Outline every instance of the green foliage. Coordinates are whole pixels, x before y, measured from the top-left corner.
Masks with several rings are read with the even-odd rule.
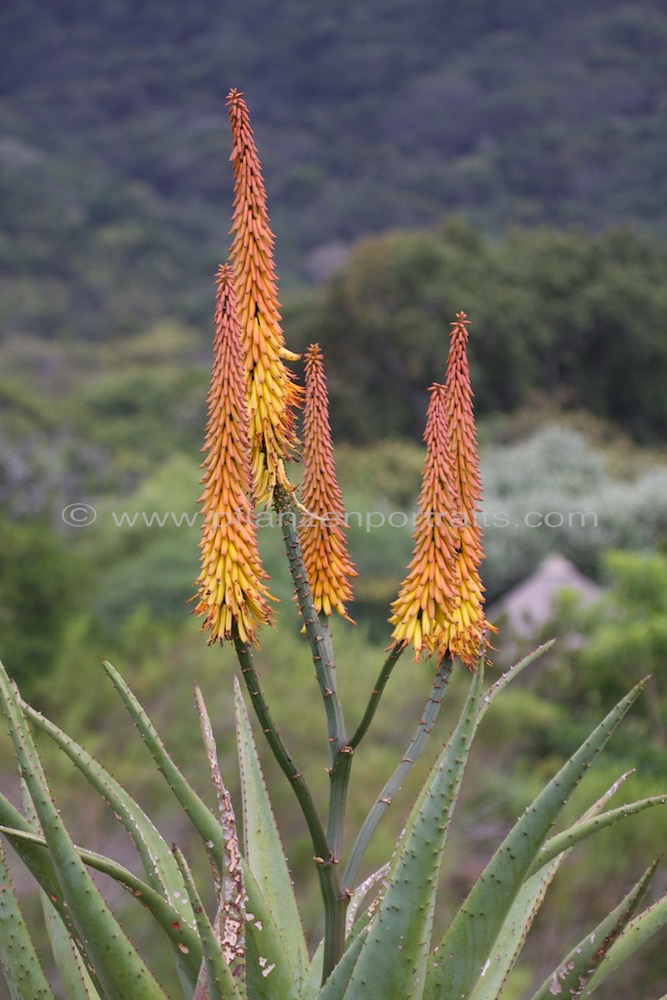
[[[587,638],[580,648],[558,651],[550,665],[548,691],[555,702],[558,720],[540,732],[527,723],[539,753],[565,752],[599,710],[605,699],[616,697],[628,683],[638,679],[640,672],[651,671],[647,696],[641,700],[633,724],[618,743],[619,764],[640,760],[644,775],[659,775],[667,761],[667,741],[664,722],[667,711],[667,694],[663,678],[663,667],[667,653],[667,607],[665,600],[667,581],[667,558],[660,553],[610,552],[604,561],[607,588],[602,598],[593,608],[582,610],[565,603],[549,628],[562,628],[565,621]],[[534,694],[539,698],[546,696],[547,688],[535,678]]]
[[[70,1000],[87,997],[119,1000],[129,988],[138,999],[166,996],[143,964],[89,878],[85,865],[102,869],[142,899],[141,883],[109,859],[97,857],[74,846],[50,797],[50,790],[27,726],[28,717],[62,746],[96,789],[111,801],[115,812],[137,844],[152,900],[147,915],[172,939],[184,997],[199,997],[204,976],[210,997],[280,1000],[287,995],[272,972],[287,967],[286,936],[301,930],[289,879],[279,878],[266,860],[273,857],[282,871],[282,848],[245,710],[239,700],[238,748],[249,854],[241,859],[231,807],[221,779],[208,715],[199,696],[204,738],[221,809],[219,821],[206,809],[173,763],[142,708],[111,666],[107,669],[176,799],[201,832],[213,854],[217,904],[215,916],[210,917],[182,849],[175,846],[171,855],[143,810],[98,763],[53,725],[20,701],[3,670],[0,676],[0,695],[28,794],[25,818],[0,795],[1,830],[18,849],[55,908],[45,911]],[[512,919],[512,905],[544,869],[579,840],[652,803],[638,803],[625,810],[600,811],[615,787],[571,829],[549,841],[542,859],[539,851],[568,798],[644,686],[644,681],[620,701],[523,814],[487,866],[431,957],[437,873],[473,736],[491,703],[534,658],[533,654],[484,692],[482,663],[473,680],[457,728],[430,773],[410,817],[376,903],[348,931],[341,962],[321,991],[313,983],[306,994],[300,984],[304,970],[286,981],[291,996],[293,983],[299,1000],[354,1000],[400,985],[401,996],[415,1000],[449,996],[443,975],[460,991],[491,1000],[505,996],[501,983],[490,993],[484,981],[498,934],[514,963],[543,896],[539,883],[527,920]],[[589,982],[592,991],[667,920],[663,899],[631,919],[655,869],[655,864],[621,905],[558,967],[557,978],[567,977],[575,962],[579,989]],[[52,996],[10,882],[0,885],[0,920],[11,930],[0,941],[1,964],[15,1000]],[[278,919],[297,922],[274,935],[265,892],[282,897]],[[246,936],[251,943],[259,929],[259,949],[249,948],[246,960],[258,966],[231,973]],[[245,897],[253,910],[236,923],[237,906]],[[471,933],[457,945],[453,940],[464,924]],[[245,678],[254,703],[257,677]],[[221,845],[225,858],[222,866],[214,845]],[[269,927],[262,929],[265,910]]]
[[[66,556],[67,548],[65,541],[45,519],[20,520],[16,521],[0,518],[0,630],[6,655],[11,657],[15,679],[25,687],[26,692],[33,691],[37,682],[52,671],[63,638],[67,619],[72,615],[77,601],[83,593],[87,576],[87,568],[83,560]]]
[[[603,576],[602,564],[606,551],[611,548],[651,549],[661,544],[667,535],[667,468],[661,463],[633,470],[627,461],[622,475],[617,474],[619,465],[590,443],[581,432],[557,425],[545,425],[525,440],[484,450],[482,460],[485,493],[483,519],[486,553],[485,580],[490,596],[501,594],[532,571],[548,552],[557,551],[567,556],[584,572],[599,579]]]
[[[444,378],[443,358],[449,324],[460,309],[471,317],[470,354],[478,415],[511,411],[528,402],[534,393],[555,394],[568,405],[586,409],[646,441],[664,438],[667,428],[667,410],[662,389],[667,357],[662,329],[667,311],[667,297],[661,276],[667,265],[665,245],[627,229],[591,237],[580,231],[514,229],[501,243],[483,240],[461,222],[450,222],[437,232],[396,232],[361,242],[323,289],[313,311],[310,324],[303,322],[296,328],[302,344],[317,339],[324,351],[330,378],[334,429],[347,440],[372,441],[380,437],[421,436],[427,386]]]

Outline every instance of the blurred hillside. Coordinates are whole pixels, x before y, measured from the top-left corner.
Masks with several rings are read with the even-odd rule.
[[[444,4],[438,0],[336,0],[318,7],[301,0],[147,2],[139,6],[127,0],[91,5],[79,0],[16,0],[0,12],[1,329],[7,333],[92,340],[136,332],[165,316],[206,327],[210,311],[209,276],[226,252],[230,193],[225,95],[232,85],[246,91],[262,153],[284,287],[326,275],[355,239],[387,228],[430,225],[455,211],[485,232],[501,233],[508,224],[580,226],[592,231],[630,222],[665,232],[667,228],[667,11],[660,0],[615,0],[584,6],[572,0],[543,5],[524,0],[473,0],[464,4]]]

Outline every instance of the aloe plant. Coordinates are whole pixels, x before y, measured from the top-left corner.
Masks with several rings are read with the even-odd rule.
[[[546,785],[503,839],[443,932],[434,930],[438,885],[471,746],[483,718],[507,687],[551,645],[543,645],[488,685],[486,675],[488,642],[479,569],[482,557],[481,533],[474,517],[481,493],[466,346],[469,322],[463,313],[453,322],[445,383],[432,388],[425,433],[427,447],[412,561],[391,612],[392,637],[350,736],[338,687],[331,615],[348,616],[356,572],[347,550],[343,501],[336,481],[323,362],[316,344],[307,353],[304,422],[304,483],[298,493],[285,472],[296,443],[294,408],[304,395],[284,362],[292,360],[280,330],[265,195],[245,102],[233,91],[229,98],[236,186],[231,263],[218,272],[215,351],[205,451],[201,564],[195,607],[211,640],[232,644],[240,676],[226,679],[233,693],[242,806],[242,833],[220,770],[213,723],[199,688],[194,693],[216,806],[211,810],[185,779],[143,707],[113,665],[103,665],[162,778],[204,845],[210,862],[210,885],[198,878],[180,845],[169,846],[147,813],[104,767],[54,723],[26,704],[0,664],[0,699],[20,770],[22,810],[0,794],[0,830],[37,883],[60,985],[49,983],[0,852],[0,963],[12,1000],[55,1000],[56,989],[69,1000],[375,1000],[500,1000],[552,879],[576,844],[615,823],[667,802],[666,794],[614,808],[607,805],[627,774],[575,821],[562,827],[563,808],[645,686],[639,683],[611,710]],[[322,739],[328,759],[328,806],[324,814],[267,703],[252,655],[260,630],[272,617],[272,601],[259,555],[252,512],[259,501],[271,505],[282,533],[304,640],[309,646],[322,702]],[[433,673],[432,688],[394,771],[376,797],[346,857],[343,852],[354,765],[395,667],[411,647]],[[609,915],[566,954],[532,996],[592,996],[621,963],[667,923],[667,895],[641,909],[658,863],[654,861]],[[143,874],[73,842],[58,812],[59,789],[52,789],[33,741],[33,728],[61,749],[113,811],[135,846]],[[324,937],[311,954],[259,756],[255,735],[266,741],[295,797],[310,837],[322,901]],[[378,872],[360,878],[365,851],[393,798],[410,773],[437,726],[452,671],[468,668],[470,682],[464,706],[413,805],[395,850]],[[173,962],[173,978],[158,984],[90,875],[102,871],[130,894]]]

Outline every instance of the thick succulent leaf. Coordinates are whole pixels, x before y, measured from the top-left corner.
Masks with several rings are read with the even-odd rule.
[[[531,1000],[550,1000],[554,995],[563,996],[581,996],[584,987],[590,980],[595,970],[628,923],[644,895],[658,865],[657,860],[647,870],[642,877],[617,907],[597,926],[593,932],[589,932],[567,956],[546,980],[533,996]]]
[[[58,913],[44,892],[40,891],[42,907],[51,948],[60,976],[67,1000],[100,1000],[100,995],[96,988],[79,951]]]
[[[285,955],[283,943],[269,909],[263,919],[256,913],[249,915],[249,921],[246,925],[246,969],[247,991],[250,1000],[295,1000],[302,995]]]
[[[314,953],[301,985],[299,993],[299,1000],[311,1000],[319,991],[321,987],[323,969],[324,947],[324,940],[322,939]]]
[[[623,932],[611,946],[581,996],[585,998],[591,996],[603,982],[647,941],[657,932],[667,925],[667,893],[651,906],[633,918],[625,928]]]
[[[478,707],[483,685],[483,665],[481,661],[475,674],[457,727],[433,768],[411,814],[392,864],[388,885],[371,923],[345,995],[347,1000],[373,1000],[385,996],[408,997],[419,1000],[423,990],[432,930],[437,882],[450,820],[457,798],[471,742],[476,728]]]
[[[105,661],[104,668],[122,699],[132,719],[158,768],[209,852],[219,872],[223,869],[224,848],[221,825],[218,819],[198,795],[175,764],[145,711],[130,689],[112,665]]]
[[[470,996],[483,971],[492,957],[494,943],[518,893],[550,829],[572,792],[646,684],[643,680],[613,709],[573,756],[566,763],[520,818],[491,859],[451,923],[433,957],[429,968],[424,996],[427,1000],[459,1000]]]
[[[68,1000],[100,1000],[100,994],[86,966],[86,960],[74,942],[74,936],[43,888],[39,892],[47,932],[55,962]],[[39,829],[39,823],[26,784],[21,780],[22,796],[26,822],[35,829]],[[41,841],[44,855],[49,856],[44,839],[27,833],[0,828],[16,848],[16,839],[22,840]]]
[[[35,845],[35,838],[39,839],[34,828],[6,797],[0,793],[0,823],[8,829],[12,829],[22,836],[18,837],[7,834],[8,838],[17,853],[38,884],[53,902],[67,928],[70,935],[76,937],[76,931],[71,914],[64,902],[60,886],[52,863],[47,851]]]
[[[550,838],[546,841],[531,867],[531,873],[538,871],[541,867],[562,852],[566,851],[588,837],[602,829],[610,826],[622,819],[630,817],[655,806],[667,804],[667,795],[659,795],[636,801],[606,812],[600,815],[578,821],[566,830]]]
[[[523,883],[511,907],[491,950],[490,956],[482,969],[479,980],[470,996],[470,1000],[497,1000],[502,994],[503,987],[525,943],[527,935],[542,904],[549,886],[560,866],[560,856]]]
[[[361,932],[351,939],[342,956],[325,983],[317,993],[303,993],[303,1000],[308,1000],[315,996],[317,1000],[341,1000],[355,995],[347,992],[350,981],[360,954],[367,939],[369,930],[367,925]],[[392,995],[376,993],[376,997]],[[403,994],[394,994],[398,996]]]
[[[88,867],[110,876],[134,898],[144,906],[168,936],[173,945],[178,948],[183,956],[183,964],[189,968],[188,982],[192,982],[196,977],[202,958],[201,944],[196,931],[179,919],[179,915],[159,893],[127,869],[105,856],[79,847],[75,847],[80,857]],[[35,848],[35,854],[48,857],[46,843],[43,836],[23,830],[0,826],[0,832],[5,835],[17,851],[29,845]],[[53,898],[53,893],[49,890],[45,893],[49,899]]]
[[[387,878],[391,870],[391,865],[388,861],[386,864],[366,878],[357,888],[354,892],[349,904],[346,919],[346,931],[349,936],[353,932],[353,928],[362,904],[365,898],[371,890],[381,882],[383,889],[387,886]]]
[[[219,903],[214,930],[225,929],[217,935],[224,957],[233,975],[244,975],[245,957],[245,942],[244,931],[246,920],[246,895],[237,826],[230,795],[224,784],[220,770],[217,749],[209,714],[199,686],[195,684],[195,697],[204,745],[218,802],[225,851],[222,878],[218,885]]]
[[[105,662],[104,667],[127,709],[159,770],[205,845],[218,872],[223,871],[225,850],[221,824],[219,820],[197,794],[177,767],[146,713],[130,689],[112,665]],[[254,967],[253,956],[275,967],[270,977],[275,986],[269,988],[266,978],[257,983],[257,1000],[272,1000],[270,989],[274,989],[277,996],[290,1000],[294,992],[294,974],[287,961],[283,944],[272,913],[255,878],[244,859],[242,859],[244,883],[248,899],[246,905],[248,920],[246,927],[249,977]],[[258,991],[263,984],[265,992]]]
[[[291,966],[297,979],[302,979],[309,964],[307,949],[293,887],[280,836],[274,816],[249,720],[238,682],[235,677],[236,726],[243,810],[244,856],[260,887],[267,904],[273,913]]]
[[[497,1000],[502,994],[503,987],[524,945],[528,933],[541,906],[549,886],[572,846],[568,844],[562,851],[542,860],[544,845],[540,854],[540,863],[535,865],[536,870],[523,883],[510,909],[474,990],[470,1000]],[[579,821],[584,822],[600,813],[611,797],[632,772],[628,772],[620,777],[589,809]]]
[[[62,893],[86,952],[94,967],[107,1000],[125,1000],[129,995],[138,1000],[166,1000],[166,996],[146,967],[97,890],[74,846],[54,804],[29,730],[9,678],[0,663],[0,694],[22,776],[39,820]]]
[[[174,855],[181,872],[196,919],[198,932],[203,945],[204,959],[208,975],[208,988],[209,1000],[242,1000],[242,995],[226,961],[217,935],[202,904],[199,894],[183,854],[178,847],[174,847]]]
[[[43,715],[30,707],[23,705],[27,717],[50,737],[65,753],[91,784],[107,801],[133,841],[141,858],[148,883],[164,897],[190,927],[194,927],[194,916],[186,894],[182,876],[169,848],[151,820],[125,789],[85,750]]]
[[[34,945],[24,919],[6,867],[3,851],[0,846],[0,965],[10,992],[11,1000],[56,1000],[47,981],[36,953]]]
[[[241,855],[232,803],[220,773],[215,742],[209,716],[200,689],[195,687],[195,696],[201,724],[204,743],[218,800],[221,828],[223,835],[223,873],[221,883],[223,902],[222,906],[225,918],[225,958],[232,969],[234,928],[244,925],[246,940],[246,973],[248,994],[255,1000],[272,1000],[278,995],[283,1000],[295,1000],[297,989],[295,975],[271,910],[245,860]]]

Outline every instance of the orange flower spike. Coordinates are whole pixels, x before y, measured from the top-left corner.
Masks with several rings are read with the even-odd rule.
[[[204,491],[200,499],[203,521],[201,542],[201,571],[196,583],[197,590],[195,614],[205,616],[201,629],[210,631],[209,644],[232,638],[234,623],[243,642],[255,644],[257,626],[270,621],[269,599],[274,601],[262,581],[268,578],[261,568],[252,506],[248,498],[250,490],[250,456],[242,347],[235,302],[233,275],[230,266],[220,267],[216,277],[217,293],[215,320],[214,361],[208,400],[208,419],[204,450],[206,454],[203,479]]]
[[[337,482],[328,412],[328,394],[321,351],[318,344],[312,344],[305,355],[306,391],[304,418],[304,473],[301,499],[303,508],[314,516],[303,515],[299,527],[299,536],[308,579],[317,612],[330,616],[334,610],[350,621],[344,603],[353,599],[350,578],[358,576],[348,554],[344,530],[345,514],[342,494]]]
[[[466,350],[468,334],[466,313],[460,312],[451,327],[446,384],[446,428],[458,499],[456,530],[458,535],[456,560],[457,602],[441,640],[442,647],[447,648],[452,656],[458,655],[467,668],[472,670],[486,642],[485,634],[490,627],[484,616],[484,591],[479,574],[479,567],[483,559],[481,529],[476,516],[482,494],[476,433],[473,411],[473,396]]]
[[[415,545],[407,576],[392,607],[392,615],[388,621],[395,626],[392,636],[397,643],[413,644],[418,660],[422,651],[446,653],[446,646],[442,646],[442,630],[457,606],[457,582],[454,574],[457,542],[452,520],[457,509],[456,487],[447,444],[446,406],[446,386],[435,384],[431,388],[424,439],[427,447],[414,536]]]
[[[231,90],[227,98],[233,143],[231,158],[235,178],[231,252],[238,296],[238,313],[242,336],[244,362],[246,371],[251,461],[256,503],[271,503],[276,485],[293,492],[283,464],[294,452],[298,444],[294,423],[294,409],[301,404],[303,391],[294,381],[295,376],[284,364],[285,360],[296,361],[300,357],[286,350],[282,329],[273,254],[274,237],[269,222],[264,183],[247,107],[240,91]]]

